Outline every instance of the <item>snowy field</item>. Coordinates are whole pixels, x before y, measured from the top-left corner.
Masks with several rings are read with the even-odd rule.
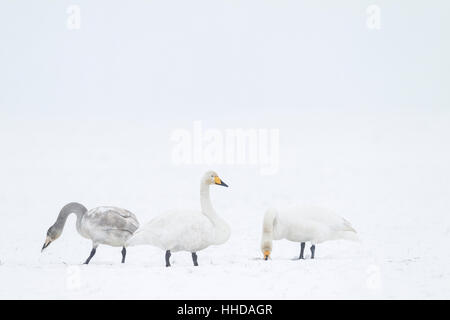
[[[365,25],[367,2],[339,7],[329,0],[325,11],[312,2],[302,5],[291,2],[234,4],[218,1],[214,4],[199,1],[191,6],[180,2],[177,11],[161,2],[135,3],[124,9],[117,1],[92,3],[81,0],[82,26],[80,30],[66,30],[66,6],[72,3],[45,1],[48,7],[17,1],[1,4],[0,103],[0,299],[437,299],[450,299],[450,109],[449,20],[443,20],[446,3],[431,8],[414,1],[382,2],[383,22],[381,31],[368,31]],[[64,205],[75,200],[90,209],[104,204],[125,208],[135,213],[141,225],[169,208],[199,209],[199,179],[207,169],[215,169],[230,188],[211,187],[211,198],[216,211],[231,225],[232,235],[226,244],[198,252],[200,267],[193,267],[189,253],[173,253],[171,269],[164,266],[164,251],[150,247],[129,247],[126,265],[121,264],[120,248],[100,246],[89,266],[82,265],[91,250],[91,243],[76,233],[74,216],[69,217],[62,237],[41,253],[47,231]],[[172,159],[173,143],[170,137],[177,128],[192,131],[194,121],[201,121],[203,127],[223,131],[228,128],[279,128],[279,170],[273,175],[261,175],[258,166],[218,164],[175,165]],[[309,259],[309,243],[305,260],[299,261],[300,244],[276,240],[270,261],[264,261],[259,249],[263,215],[268,206],[280,208],[299,204],[309,204],[327,207],[349,220],[358,232],[361,243],[338,241],[317,245],[315,260]]]
[[[13,145],[2,134],[2,144],[7,151],[2,160],[2,175],[8,183],[1,186],[3,229],[1,235],[0,298],[217,298],[299,298],[449,298],[450,254],[445,245],[450,241],[449,184],[448,115],[432,118],[419,114],[384,117],[375,123],[367,117],[356,117],[333,127],[335,116],[307,116],[299,121],[304,133],[296,134],[298,128],[285,121],[280,150],[280,170],[277,175],[261,177],[253,167],[220,167],[216,169],[231,188],[212,187],[212,199],[217,211],[232,227],[232,236],[225,245],[209,248],[199,253],[200,268],[193,268],[189,253],[174,253],[172,269],[164,268],[163,251],[150,247],[133,247],[128,249],[128,262],[120,265],[120,249],[101,246],[89,267],[81,264],[90,252],[90,242],[77,235],[74,217],[69,218],[63,236],[40,254],[47,228],[53,223],[61,207],[71,201],[79,201],[87,206],[116,205],[133,211],[142,223],[168,208],[199,208],[198,179],[205,169],[201,166],[177,167],[158,163],[170,163],[170,148],[164,148],[152,132],[144,132],[139,128],[117,132],[115,122],[84,124],[77,130],[69,124],[60,130],[52,122],[31,136],[26,129],[32,125],[3,124],[16,139]],[[297,203],[316,204],[331,208],[352,222],[362,239],[361,243],[338,241],[318,245],[315,260],[298,261],[299,245],[286,241],[276,241],[271,261],[263,261],[259,246],[262,216],[268,206],[289,206]],[[289,148],[293,140],[302,148]],[[308,143],[309,137],[314,137],[314,144]],[[327,129],[334,133],[319,134]]]

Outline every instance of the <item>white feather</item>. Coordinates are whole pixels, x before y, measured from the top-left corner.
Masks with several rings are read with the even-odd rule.
[[[312,207],[295,207],[283,210],[269,209],[264,216],[261,249],[263,253],[267,251],[271,252],[272,248],[272,240],[286,239],[295,242],[310,242],[315,245],[325,241],[342,239],[358,241],[356,232],[348,221],[329,210],[328,208]]]
[[[229,238],[230,234],[230,230],[226,222],[219,217],[214,210],[210,201],[209,194],[209,186],[214,183],[214,179],[211,180],[211,176],[218,176],[213,172],[207,172],[201,180],[200,193],[202,211],[182,210],[171,210],[153,219],[136,232],[132,238],[127,242],[126,246],[149,245],[155,246],[164,250],[169,250],[173,252],[180,251],[196,252],[206,248],[211,245],[219,245],[225,243]]]

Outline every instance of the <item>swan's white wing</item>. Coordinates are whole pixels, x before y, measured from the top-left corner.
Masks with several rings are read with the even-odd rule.
[[[331,210],[326,208],[310,206],[308,207],[298,207],[286,210],[286,213],[299,222],[304,223],[308,221],[314,224],[320,225],[331,229],[337,231],[349,231],[356,232],[351,225],[350,222],[336,214]]]
[[[210,245],[214,236],[214,229],[209,219],[200,212],[194,211],[174,210],[165,213],[155,218],[138,230],[135,234],[127,243],[128,246],[140,245],[145,244],[153,245],[165,250],[180,251],[178,250],[194,251],[203,249]]]
[[[329,209],[318,207],[307,207],[296,207],[280,211],[280,233],[283,234],[286,239],[293,241],[299,241],[303,242],[308,241],[319,243],[327,240],[342,239],[340,238],[352,240],[357,238],[354,230],[348,221],[337,215]]]

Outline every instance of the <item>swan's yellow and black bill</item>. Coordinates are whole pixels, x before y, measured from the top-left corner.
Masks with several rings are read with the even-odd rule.
[[[268,259],[270,255],[270,251],[265,251],[264,254],[264,260],[268,260]]]
[[[215,184],[218,185],[226,187],[228,187],[228,185],[221,180],[217,175],[214,179]]]
[[[42,248],[41,252],[42,252],[50,245],[52,241],[47,237],[47,238]]]

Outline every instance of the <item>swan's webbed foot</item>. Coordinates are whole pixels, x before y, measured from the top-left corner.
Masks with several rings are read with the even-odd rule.
[[[171,266],[170,262],[170,258],[171,254],[170,250],[167,250],[165,256],[166,263],[166,267],[170,267]]]
[[[96,247],[94,247],[91,252],[89,257],[87,259],[84,264],[88,265],[93,256],[95,255],[96,251]]]
[[[304,259],[304,254],[305,242],[301,242],[301,249],[299,259]]]
[[[314,259],[315,251],[315,245],[312,245],[310,249],[311,251],[311,259]]]
[[[125,263],[126,258],[126,254],[127,252],[125,247],[123,247],[122,252],[122,263]]]
[[[198,259],[196,252],[193,252],[192,254],[192,258],[194,266],[198,266],[198,264],[197,257]]]

